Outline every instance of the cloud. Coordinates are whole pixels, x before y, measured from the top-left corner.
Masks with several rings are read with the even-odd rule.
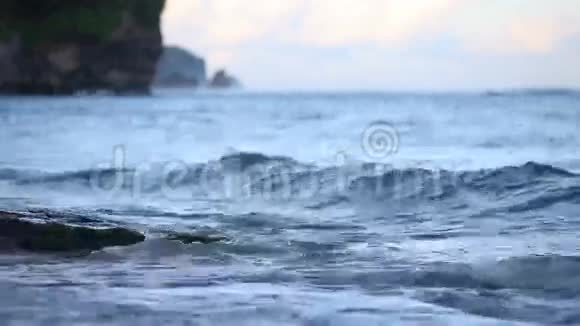
[[[204,2],[205,6],[205,11],[208,15],[206,36],[209,42],[222,45],[235,45],[259,39],[276,29],[286,19],[292,16],[297,7],[298,2],[283,0],[272,0],[260,2],[250,2],[246,0],[213,0]]]
[[[184,46],[206,57],[211,70],[225,66],[253,86],[269,87],[276,83],[290,85],[326,85],[330,87],[356,85],[402,86],[420,85],[426,88],[432,85],[439,87],[441,82],[470,85],[498,82],[499,78],[510,79],[510,85],[542,78],[555,82],[559,76],[565,76],[567,82],[580,81],[580,77],[574,77],[575,67],[561,71],[554,67],[570,66],[579,48],[569,45],[580,38],[580,2],[575,0],[345,0],[168,0],[163,26],[166,43]],[[548,58],[553,67],[540,63],[540,58]]]
[[[474,0],[453,18],[453,34],[467,49],[484,54],[545,54],[557,51],[568,38],[580,34],[580,2],[564,0],[556,1],[540,1],[536,0],[520,1]]]
[[[256,41],[268,36],[271,41],[292,42],[324,46],[343,45],[362,42],[375,42],[384,44],[404,42],[431,26],[454,6],[457,0],[291,0],[170,0],[164,17],[165,29],[170,38],[174,33],[194,33],[203,44],[236,46],[248,42]]]
[[[367,44],[384,47],[399,47],[412,46],[417,40],[434,39],[442,35],[453,37],[466,48],[477,52],[498,53],[522,52],[541,53],[552,51],[566,38],[580,33],[580,2],[561,0],[557,5],[535,0],[521,1],[475,0],[469,1],[447,0],[229,0],[169,0],[164,19],[164,33],[170,43],[193,44],[201,48],[218,48],[222,52],[226,46],[231,53],[232,48],[258,43],[267,44],[280,43],[326,47],[333,47]]]
[[[384,46],[407,44],[430,27],[434,27],[437,20],[449,13],[456,1],[452,0],[408,0],[404,1],[394,0],[320,0],[310,2],[303,20],[300,32],[301,40],[307,43],[323,46],[341,46],[360,43],[373,43]]]
[[[516,46],[523,50],[528,52],[545,53],[553,51],[560,43],[563,40],[574,33],[573,29],[552,17],[544,18],[526,18],[515,19],[511,24],[508,31],[509,38],[513,41]]]
[[[295,1],[281,0],[194,0],[192,4],[187,0],[169,0],[168,9],[164,16],[164,27],[170,37],[175,33],[191,33],[197,37],[199,43],[215,46],[235,46],[260,39],[273,33],[289,19],[293,17],[301,4],[300,0]]]
[[[208,57],[211,58],[211,66],[215,69],[225,69],[225,67],[231,66],[231,64],[235,62],[239,55],[239,54],[234,51],[226,49],[219,49],[215,50],[212,50],[208,53]]]

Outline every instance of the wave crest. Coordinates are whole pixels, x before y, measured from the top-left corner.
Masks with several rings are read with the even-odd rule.
[[[189,165],[184,164],[169,169],[167,165],[159,164],[144,170],[129,168],[96,169],[65,172],[56,174],[14,170],[0,170],[0,178],[17,186],[50,187],[65,191],[71,186],[100,191],[130,191],[142,193],[162,192],[167,196],[180,192],[214,196],[218,198],[240,196],[245,198],[294,200],[315,199],[311,207],[327,207],[335,204],[339,205],[349,198],[381,201],[404,200],[427,201],[440,201],[472,194],[496,199],[509,198],[515,199],[507,211],[523,211],[546,207],[561,202],[578,202],[580,184],[578,175],[569,171],[549,165],[532,162],[519,166],[512,166],[476,171],[431,170],[422,168],[396,169],[392,167],[378,164],[365,164],[324,168],[301,163],[291,158],[279,156],[269,156],[258,153],[237,153],[225,156],[216,161]]]

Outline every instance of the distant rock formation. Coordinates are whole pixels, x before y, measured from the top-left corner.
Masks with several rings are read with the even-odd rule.
[[[221,89],[234,88],[241,87],[241,84],[238,79],[230,75],[224,70],[218,70],[208,84],[209,88],[217,89]]]
[[[1,0],[0,5],[0,93],[29,94],[71,94],[81,92],[111,91],[117,93],[147,93],[154,76],[156,65],[162,50],[162,38],[160,30],[160,17],[166,0]]]
[[[166,47],[157,66],[157,71],[153,86],[160,87],[197,87],[205,85],[207,80],[206,69],[206,64],[204,59],[193,54],[184,49],[177,47]]]

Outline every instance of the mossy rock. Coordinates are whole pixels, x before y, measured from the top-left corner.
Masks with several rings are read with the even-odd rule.
[[[6,247],[35,252],[70,252],[93,251],[100,250],[107,247],[120,246],[126,246],[139,243],[145,240],[145,236],[137,231],[121,228],[106,228],[102,229],[67,225],[53,222],[49,223],[38,223],[26,220],[20,214],[4,213],[0,212],[0,240]]]

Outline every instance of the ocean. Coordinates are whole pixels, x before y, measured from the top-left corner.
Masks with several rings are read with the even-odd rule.
[[[419,94],[407,93],[216,93],[158,92],[152,97],[0,97],[0,211],[40,212],[58,219],[122,226],[145,232],[148,240],[135,246],[110,248],[82,256],[0,253],[0,324],[5,325],[227,325],[580,325],[580,95],[572,92],[456,93]],[[226,238],[213,244],[184,244],[161,238],[166,232],[196,232]]]

